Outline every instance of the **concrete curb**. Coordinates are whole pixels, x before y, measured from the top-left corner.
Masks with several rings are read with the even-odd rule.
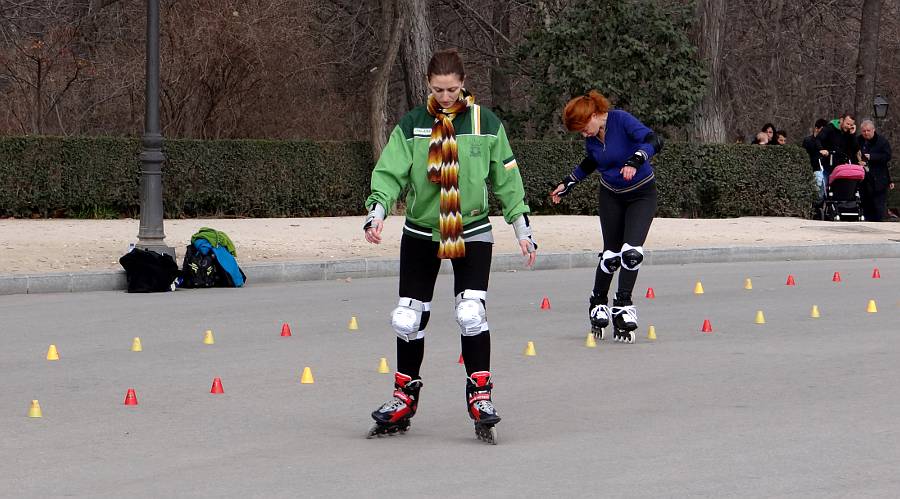
[[[768,247],[738,247],[648,250],[643,265],[771,261],[863,259],[872,258],[900,258],[900,244],[896,243],[817,245]],[[394,276],[399,273],[399,259],[354,259],[322,262],[292,262],[249,264],[242,267],[251,284]],[[91,272],[21,275],[0,275],[0,295],[119,290],[127,288],[124,270]],[[597,252],[575,252],[571,253],[541,253],[534,270],[564,269],[594,267],[597,263]],[[492,272],[523,270],[521,255],[503,254],[493,256]],[[440,273],[453,272],[450,263],[444,260]]]

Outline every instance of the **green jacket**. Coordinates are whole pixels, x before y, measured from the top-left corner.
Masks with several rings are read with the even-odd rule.
[[[496,197],[500,201],[505,222],[511,223],[522,214],[531,212],[524,200],[525,193],[521,176],[502,123],[491,110],[474,105],[453,119],[459,154],[459,181],[460,201],[465,237],[492,229],[488,221],[488,179]],[[371,179],[371,194],[364,203],[369,210],[376,202],[389,212],[403,188],[409,186],[406,202],[406,224],[403,231],[411,236],[425,238],[430,228],[432,240],[439,240],[439,211],[440,185],[432,183],[427,178],[428,151],[433,120],[425,106],[419,106],[405,115],[394,129],[373,171]]]
[[[191,239],[191,245],[198,239],[205,239],[214,247],[221,245],[225,247],[233,256],[236,256],[236,249],[232,241],[226,233],[207,227],[201,227],[198,232],[193,235]]]

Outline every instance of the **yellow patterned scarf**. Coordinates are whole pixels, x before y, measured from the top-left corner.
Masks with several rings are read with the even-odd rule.
[[[429,114],[435,117],[431,132],[428,159],[428,178],[430,182],[440,185],[440,219],[439,223],[441,240],[438,254],[438,258],[460,258],[465,256],[462,215],[460,211],[459,178],[459,160],[455,129],[452,123],[454,117],[465,110],[474,103],[474,97],[463,89],[459,99],[448,109],[442,109],[433,96],[429,96],[427,107]]]

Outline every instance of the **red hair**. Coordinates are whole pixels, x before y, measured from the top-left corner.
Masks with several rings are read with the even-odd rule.
[[[596,90],[590,90],[587,94],[577,97],[571,99],[566,105],[563,112],[563,123],[569,131],[579,131],[583,130],[590,120],[592,115],[607,113],[610,107],[609,100]]]

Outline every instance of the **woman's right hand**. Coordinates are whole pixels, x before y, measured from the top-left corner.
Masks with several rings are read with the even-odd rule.
[[[559,193],[565,190],[565,185],[561,183],[554,190],[550,192],[550,197],[553,204],[559,204],[561,201],[561,197]]]
[[[376,244],[380,244],[381,240],[381,234],[384,224],[383,220],[376,219],[372,221],[371,226],[365,229],[365,238],[369,243]]]

